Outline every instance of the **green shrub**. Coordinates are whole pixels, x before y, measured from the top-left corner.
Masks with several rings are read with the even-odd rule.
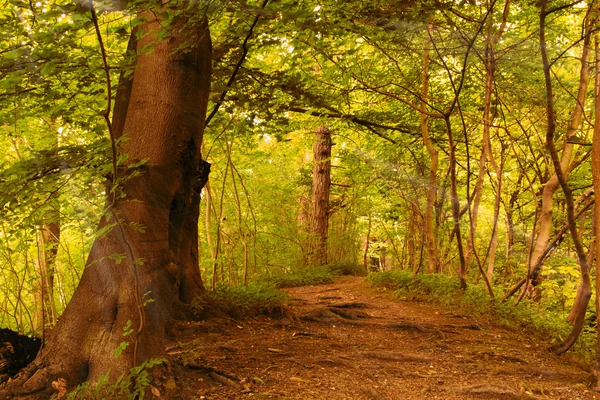
[[[272,276],[266,280],[277,288],[296,287],[332,283],[334,275],[329,268],[325,266],[313,267],[294,271],[290,273]]]
[[[367,275],[366,270],[362,266],[357,263],[353,262],[334,262],[327,265],[327,267],[332,274],[337,275],[365,276]]]
[[[414,275],[410,271],[402,270],[393,270],[391,271],[387,271],[369,274],[367,280],[374,286],[378,287],[382,287],[390,289],[410,289],[414,281]]]
[[[130,373],[126,376],[119,377],[115,383],[109,383],[109,373],[102,375],[95,384],[83,383],[67,395],[68,400],[91,399],[112,399],[125,400],[136,399],[143,400],[151,383],[149,373],[155,366],[164,364],[167,361],[163,359],[150,359],[140,365],[130,369]]]
[[[225,286],[218,286],[216,290],[209,292],[202,298],[197,298],[194,302],[192,306],[199,315],[207,303],[211,303],[217,305],[220,310],[235,319],[241,319],[261,315],[279,316],[282,312],[284,304],[289,298],[287,294],[276,289],[275,285],[268,283],[256,283],[254,282],[244,287],[242,286],[229,287]]]
[[[412,272],[404,270],[394,270],[369,274],[368,279],[373,286],[383,287],[400,290],[403,292],[409,292],[417,294],[423,294],[437,296],[445,296],[456,292],[459,288],[459,279],[441,274],[420,274],[415,276]]]

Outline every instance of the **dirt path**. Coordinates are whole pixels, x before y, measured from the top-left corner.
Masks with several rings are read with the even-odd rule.
[[[292,325],[290,320],[277,321],[264,318],[226,324],[209,323],[190,326],[190,336],[170,348],[170,353],[186,361],[188,368],[180,368],[177,380],[183,399],[194,399],[397,399],[600,399],[600,394],[588,390],[589,374],[572,357],[555,357],[521,335],[469,317],[455,315],[427,304],[410,301],[396,301],[390,293],[374,291],[361,277],[343,277],[332,284],[297,288],[285,290],[294,298],[289,307],[300,320]]]

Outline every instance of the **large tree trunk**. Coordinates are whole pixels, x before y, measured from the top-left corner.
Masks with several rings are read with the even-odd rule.
[[[130,163],[147,160],[144,166],[121,172],[121,186],[112,189],[119,194],[110,198],[107,212],[100,222],[99,230],[109,230],[94,241],[80,284],[40,355],[11,385],[0,392],[0,398],[33,393],[40,397],[48,397],[52,382],[61,378],[71,387],[83,381],[94,381],[109,370],[113,379],[150,358],[164,356],[164,339],[168,323],[183,316],[184,306],[204,290],[198,265],[198,225],[200,192],[207,179],[208,164],[202,161],[200,151],[210,85],[211,65],[211,44],[207,22],[186,24],[188,16],[180,15],[168,28],[168,37],[161,41],[158,36],[164,21],[158,21],[159,10],[145,12],[137,45],[138,55],[132,81],[119,87],[131,94],[120,98],[128,107],[116,106],[113,127],[123,126],[123,135],[129,139],[123,142],[119,152],[127,155]],[[119,358],[115,358],[115,351],[124,340],[130,344]],[[195,14],[196,21],[204,10],[189,8],[185,12]],[[124,328],[130,322],[133,333],[124,337]],[[153,51],[147,52],[148,46],[153,46]],[[121,136],[117,129],[113,136]]]
[[[311,223],[311,235],[314,241],[311,251],[311,258],[310,263],[313,265],[325,265],[327,262],[327,244],[328,230],[329,208],[329,200],[331,180],[331,153],[332,143],[330,130],[325,127],[320,127],[316,132],[316,138],[313,147],[313,153],[314,157],[313,164],[312,208]]]

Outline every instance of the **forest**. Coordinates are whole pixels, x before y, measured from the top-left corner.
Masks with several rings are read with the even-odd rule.
[[[600,399],[600,298],[600,205],[593,194],[600,189],[600,6],[596,0],[347,0],[0,0],[0,398],[51,399],[155,398],[444,399],[511,398]]]

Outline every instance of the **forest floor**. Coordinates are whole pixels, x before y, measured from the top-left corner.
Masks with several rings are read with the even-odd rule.
[[[600,394],[589,389],[590,375],[587,367],[569,355],[559,357],[552,354],[528,335],[496,326],[492,321],[484,321],[423,302],[398,300],[391,292],[374,289],[361,277],[340,277],[332,284],[285,289],[292,298],[288,305],[295,318],[272,319],[262,317],[241,321],[211,321],[190,325],[186,334],[168,348],[168,352],[183,365],[175,368],[177,385],[183,399],[418,399],[600,399]]]

